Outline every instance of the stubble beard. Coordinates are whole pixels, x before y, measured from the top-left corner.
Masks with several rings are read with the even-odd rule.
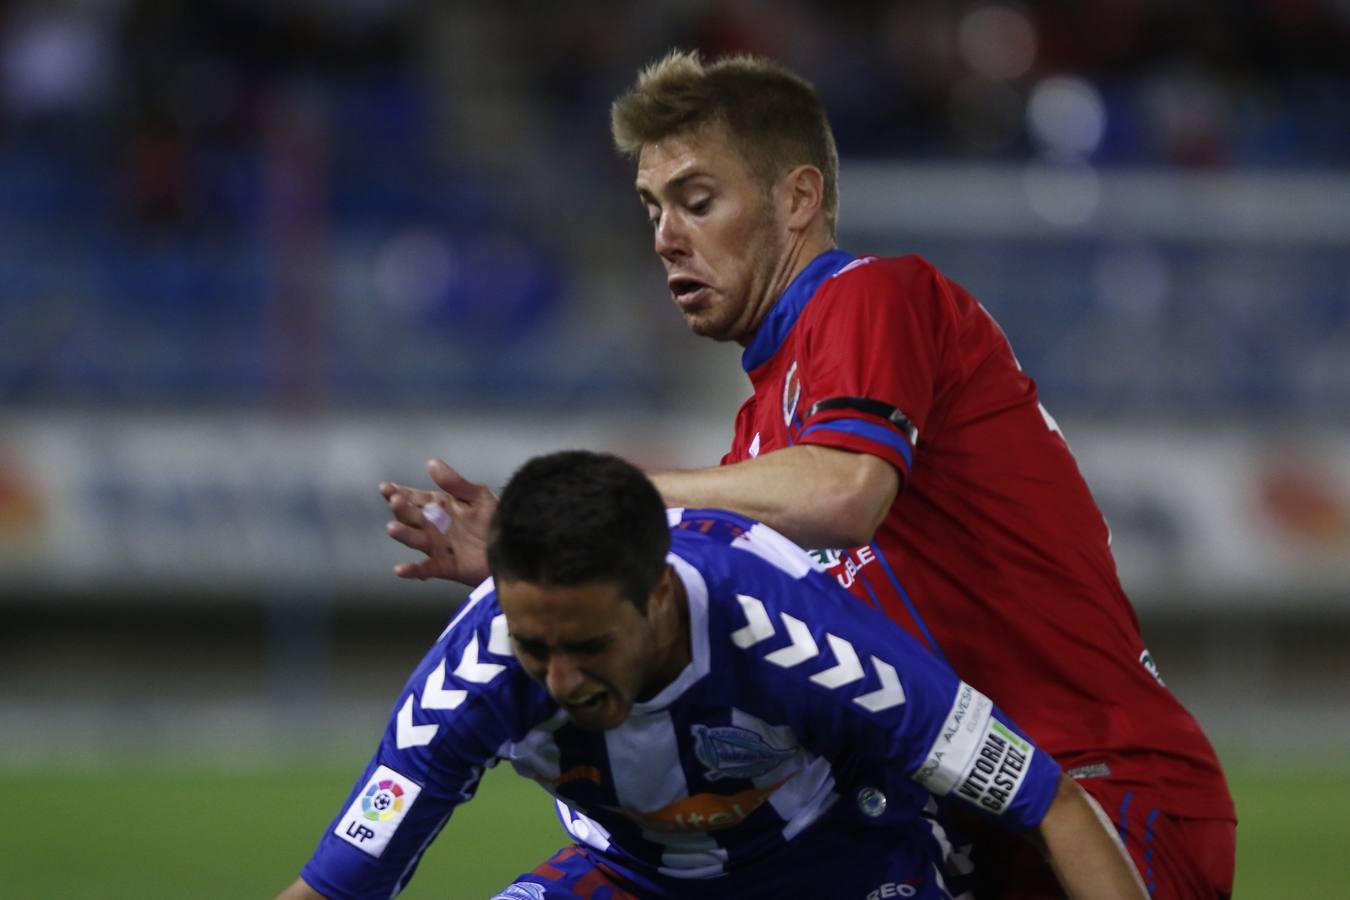
[[[747,254],[753,261],[748,277],[742,288],[742,296],[734,300],[724,297],[722,303],[704,311],[703,319],[697,314],[685,317],[687,325],[694,334],[721,342],[748,342],[768,311],[776,302],[777,296],[767,296],[781,263],[785,250],[785,241],[779,229],[771,207],[765,203],[755,228],[756,237]]]

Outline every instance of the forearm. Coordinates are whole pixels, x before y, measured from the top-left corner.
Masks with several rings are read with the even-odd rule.
[[[881,523],[899,487],[899,476],[889,463],[869,455],[810,445],[797,445],[728,466],[656,473],[650,476],[668,505],[683,507],[713,507],[729,509],[769,525],[805,547],[849,547],[869,542]]]
[[[1077,900],[1143,900],[1147,895],[1139,875],[1108,823],[1078,785],[1062,774],[1056,799],[1036,832],[1046,850],[1050,863],[1068,896]]]

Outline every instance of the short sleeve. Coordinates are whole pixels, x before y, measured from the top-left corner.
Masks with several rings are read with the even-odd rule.
[[[948,282],[930,265],[915,256],[894,260],[865,258],[828,279],[803,315],[795,376],[800,381],[802,422],[796,441],[867,453],[889,461],[907,475],[944,376],[942,369],[954,317]]]
[[[522,718],[532,712],[513,685],[526,680],[510,652],[504,619],[496,605],[490,580],[478,589],[419,665],[398,698],[381,743],[348,797],[345,808],[330,824],[300,876],[324,896],[347,898],[390,897],[409,880],[424,850],[446,822],[455,807],[473,797],[485,767],[495,762],[497,749],[521,727]]]

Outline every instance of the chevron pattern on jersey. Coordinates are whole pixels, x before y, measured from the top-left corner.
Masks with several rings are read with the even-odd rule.
[[[439,729],[439,725],[434,723],[418,725],[413,722],[413,709],[415,705],[415,695],[409,694],[397,717],[396,732],[397,747],[402,749],[429,744]]]
[[[837,662],[835,666],[812,675],[810,680],[829,689],[834,689],[853,682],[864,677],[865,673],[851,643],[827,632],[827,640]]]
[[[748,624],[732,633],[730,638],[737,647],[745,649],[775,634],[774,627],[761,601],[749,596],[738,594],[737,599],[747,617]]]
[[[834,690],[865,678],[866,674],[852,643],[831,633],[826,633],[826,639],[836,664],[810,675],[811,681],[829,690]],[[819,646],[803,621],[785,612],[780,612],[779,617],[791,641],[789,645],[766,654],[764,660],[784,668],[793,668],[821,655]],[[903,704],[906,698],[896,668],[875,656],[869,656],[880,687],[855,698],[853,702],[874,713]],[[737,598],[748,623],[732,632],[731,639],[738,648],[747,649],[777,635],[777,629],[763,602],[751,596],[738,594]]]
[[[791,645],[766,655],[764,660],[785,668],[791,668],[819,655],[819,650],[807,626],[803,621],[784,612],[780,616],[792,641]]]
[[[420,703],[426,709],[456,709],[467,696],[468,691],[460,689],[445,690],[444,686],[445,670],[445,660],[442,659],[435,670],[430,673],[425,681]]]
[[[437,723],[415,724],[413,714],[416,707],[435,710],[453,710],[460,706],[468,696],[467,689],[445,689],[446,660],[442,660],[425,678],[419,702],[417,694],[409,694],[398,714],[396,721],[396,738],[398,749],[428,745],[440,729]],[[506,665],[480,661],[479,641],[476,633],[466,645],[453,674],[462,680],[477,684],[488,684],[506,669]],[[504,614],[499,614],[491,621],[487,653],[498,656],[510,656],[511,648]]]

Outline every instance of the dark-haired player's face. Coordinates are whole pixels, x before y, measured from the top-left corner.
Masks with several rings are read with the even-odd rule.
[[[621,594],[618,584],[603,582],[567,587],[537,585],[522,581],[498,581],[498,601],[506,618],[516,657],[530,676],[543,685],[576,725],[591,730],[613,729],[623,723],[636,699],[659,691],[659,661],[664,641],[658,640],[655,610],[651,605],[646,616]]]
[[[636,186],[653,228],[655,249],[665,265],[670,293],[689,327],[697,334],[718,340],[747,342],[783,288],[785,234],[769,191],[718,126],[707,126],[645,146],[639,156]]]

